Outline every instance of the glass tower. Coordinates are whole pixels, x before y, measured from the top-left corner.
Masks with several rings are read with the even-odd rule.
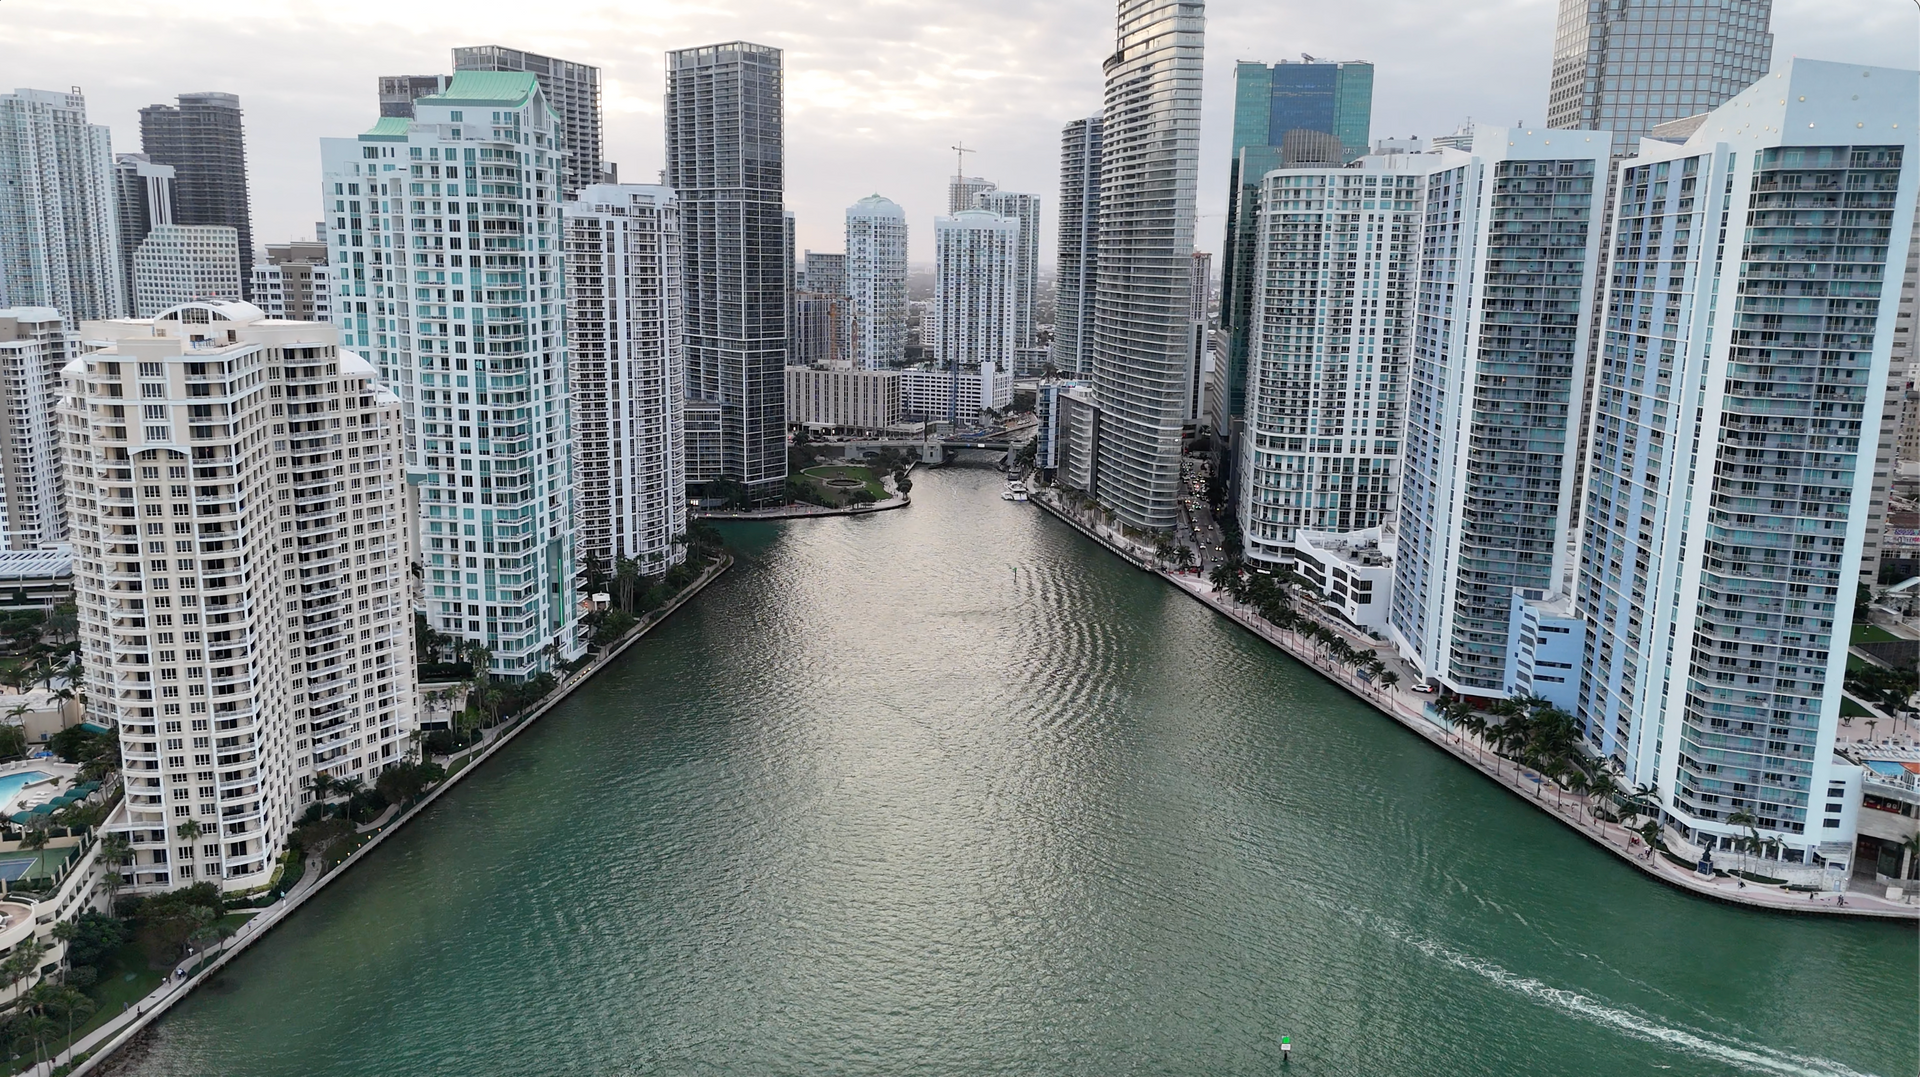
[[[1098,267],[1098,255],[1102,118],[1097,115],[1070,122],[1063,128],[1060,191],[1060,222],[1057,239],[1056,309],[1051,358],[1052,365],[1067,376],[1085,378],[1091,374],[1093,296]]]
[[[1765,75],[1770,67],[1772,36],[1769,30],[1771,0],[1561,0],[1557,23],[1546,126],[1559,129],[1604,130],[1614,133],[1616,152],[1627,152],[1657,124],[1710,111]]]
[[[143,150],[152,163],[171,166],[175,169],[176,224],[225,226],[235,229],[239,251],[241,293],[250,299],[253,250],[242,113],[238,96],[229,93],[205,92],[178,95],[177,106],[155,105],[140,109]]]

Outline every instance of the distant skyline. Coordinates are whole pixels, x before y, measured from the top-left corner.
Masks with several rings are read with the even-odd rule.
[[[656,183],[662,163],[663,56],[670,49],[740,39],[786,49],[788,204],[798,216],[797,248],[842,251],[844,207],[875,191],[899,202],[907,212],[913,265],[932,264],[932,216],[943,211],[956,141],[969,146],[965,171],[1044,198],[1042,263],[1053,269],[1060,127],[1099,108],[1102,61],[1111,49],[1112,0],[1058,0],[1045,6],[1002,0],[672,0],[552,8],[553,21],[534,23],[527,7],[479,0],[421,0],[403,5],[345,0],[318,7],[281,0],[9,0],[0,6],[0,30],[28,47],[12,50],[4,88],[83,89],[91,121],[111,126],[115,152],[139,150],[139,108],[207,89],[239,94],[245,113],[256,242],[312,237],[320,138],[352,136],[376,120],[379,75],[449,73],[455,45],[503,44],[603,67],[607,156],[627,182]],[[1209,4],[1197,247],[1217,253],[1223,221],[1233,62],[1315,57],[1372,60],[1377,68],[1372,129],[1375,137],[1445,134],[1462,121],[1544,123],[1555,0],[1474,0],[1437,7],[1408,0],[1381,0],[1366,19],[1344,4],[1215,0]],[[1797,56],[1914,68],[1920,16],[1910,0],[1774,0],[1775,66]]]

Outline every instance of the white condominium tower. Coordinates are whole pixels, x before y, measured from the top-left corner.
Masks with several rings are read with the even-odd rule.
[[[904,361],[908,330],[907,253],[907,221],[901,206],[875,193],[859,200],[846,211],[846,278],[854,325],[855,366],[866,369],[883,368]]]
[[[976,195],[975,207],[1020,221],[1021,229],[1015,271],[1015,348],[1020,349],[1034,347],[1034,313],[1037,294],[1041,200],[1039,196],[995,189]]]
[[[236,231],[228,226],[163,224],[152,227],[134,252],[132,268],[134,311],[136,317],[154,317],[163,311],[192,300],[239,300],[242,294],[240,284],[241,262]]]
[[[1098,266],[1102,118],[1097,115],[1068,123],[1063,130],[1060,181],[1060,220],[1057,241],[1056,296],[1051,362],[1064,376],[1090,378],[1092,370],[1093,318]]]
[[[1165,531],[1175,525],[1190,338],[1190,280],[1201,100],[1204,4],[1187,0],[1119,0],[1115,52],[1105,61],[1106,93],[1102,134],[1099,263],[1094,307],[1093,378],[1100,413],[1094,496],[1131,527]]]
[[[935,294],[930,318],[929,349],[941,370],[976,371],[982,363],[992,363],[1000,373],[1011,374],[1016,344],[1017,272],[1021,234],[1020,221],[984,210],[974,209],[935,218]]]
[[[0,392],[4,392],[4,437],[0,437],[0,544],[11,550],[32,549],[67,540],[67,521],[62,499],[58,424],[54,413],[61,395],[63,368],[81,351],[78,332],[67,329],[59,312],[48,307],[0,308]]]
[[[1768,29],[1772,0],[1704,0],[1630,3],[1619,0],[1560,0],[1555,37],[1546,125],[1550,128],[1609,131],[1622,154],[1633,152],[1635,141],[1661,123],[1705,113],[1766,75],[1770,66],[1772,36]]]
[[[1424,674],[1466,695],[1504,695],[1510,604],[1515,591],[1551,591],[1564,576],[1574,504],[1580,397],[1585,377],[1610,139],[1602,132],[1478,128],[1469,153],[1446,149],[1427,175],[1398,513],[1398,540],[1390,628],[1398,646]]]
[[[1300,168],[1269,172],[1261,181],[1251,300],[1244,438],[1239,439],[1240,521],[1246,558],[1268,564],[1291,559],[1296,530],[1341,531],[1378,527],[1390,519],[1403,419],[1429,155],[1399,155],[1362,157],[1353,168]]]
[[[422,582],[428,620],[436,629],[490,647],[495,677],[527,679],[577,655],[572,442],[566,345],[559,124],[531,73],[460,71],[442,93],[416,99],[414,117],[386,117],[356,139],[322,139],[322,205],[327,217],[336,322],[362,320],[342,307],[371,305],[372,355],[407,410],[406,462],[418,496],[415,528],[426,578]]]
[[[122,870],[135,887],[160,890],[210,881],[231,892],[266,884],[317,773],[366,781],[408,754],[416,703],[399,403],[360,356],[339,350],[337,330],[322,323],[267,320],[249,303],[190,303],[151,318],[87,323],[82,333],[96,350],[68,363],[60,411],[88,718],[118,731],[127,793],[105,828],[128,835],[135,855]]]
[[[676,191],[680,209],[687,361],[689,484],[703,489],[720,480],[744,485],[749,499],[768,502],[785,496],[787,452],[784,392],[792,266],[792,228],[783,208],[784,169],[783,56],[781,50],[743,41],[672,51],[667,56],[665,183]]]
[[[108,127],[87,123],[84,98],[80,93],[20,89],[0,96],[0,306],[53,307],[73,326],[80,320],[121,316],[128,308],[126,274],[121,262],[113,186],[113,162]]]
[[[671,189],[646,185],[590,185],[564,209],[568,287],[568,335],[573,388],[579,551],[610,573],[621,558],[635,561],[644,575],[658,576],[686,558],[681,539],[687,527],[685,488],[684,365],[678,213]]]
[[[1752,830],[1783,843],[1787,861],[1848,860],[1853,845],[1831,787],[1846,783],[1834,746],[1898,302],[1920,179],[1920,76],[1910,71],[1798,60],[1714,110],[1683,146],[1647,141],[1621,166],[1575,595],[1590,636],[1579,708],[1593,754],[1618,760],[1626,783],[1657,786],[1669,823],[1695,844],[1723,848]]]

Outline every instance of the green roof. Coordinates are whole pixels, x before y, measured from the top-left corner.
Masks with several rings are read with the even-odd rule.
[[[382,117],[374,126],[360,136],[362,140],[405,141],[411,120],[406,117]]]
[[[538,87],[537,77],[529,72],[456,71],[444,92],[418,99],[433,105],[464,106],[517,107],[525,103]]]

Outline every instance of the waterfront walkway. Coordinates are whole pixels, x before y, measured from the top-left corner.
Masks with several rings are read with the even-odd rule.
[[[502,722],[486,730],[481,742],[452,757],[461,764],[404,811],[392,808],[357,831],[372,837],[328,872],[319,856],[308,856],[302,879],[278,901],[261,911],[221,944],[182,960],[153,992],[82,1038],[51,1061],[22,1072],[34,1077],[49,1073],[72,1057],[82,1059],[71,1071],[73,1077],[90,1073],[115,1051],[126,1045],[181,999],[213,975],[329,883],[337,879],[513,739],[617,658],[732,566],[733,558],[725,554],[668,604],[652,614],[586,666],[565,678],[552,692],[518,719]]]
[[[1478,739],[1442,725],[1426,713],[1431,696],[1410,691],[1419,678],[1389,645],[1336,623],[1322,621],[1323,626],[1338,631],[1351,647],[1377,653],[1403,680],[1392,688],[1370,682],[1350,667],[1336,663],[1298,633],[1279,629],[1196,576],[1158,569],[1150,548],[1053,501],[1054,491],[1037,491],[1031,501],[1142,569],[1162,577],[1184,593],[1240,625],[1540,809],[1633,866],[1667,884],[1714,900],[1787,912],[1920,921],[1920,906],[1865,892],[1807,894],[1718,876],[1707,878],[1647,850],[1639,835],[1616,823],[1597,821],[1587,810],[1585,800],[1567,792],[1544,775],[1499,756]]]

